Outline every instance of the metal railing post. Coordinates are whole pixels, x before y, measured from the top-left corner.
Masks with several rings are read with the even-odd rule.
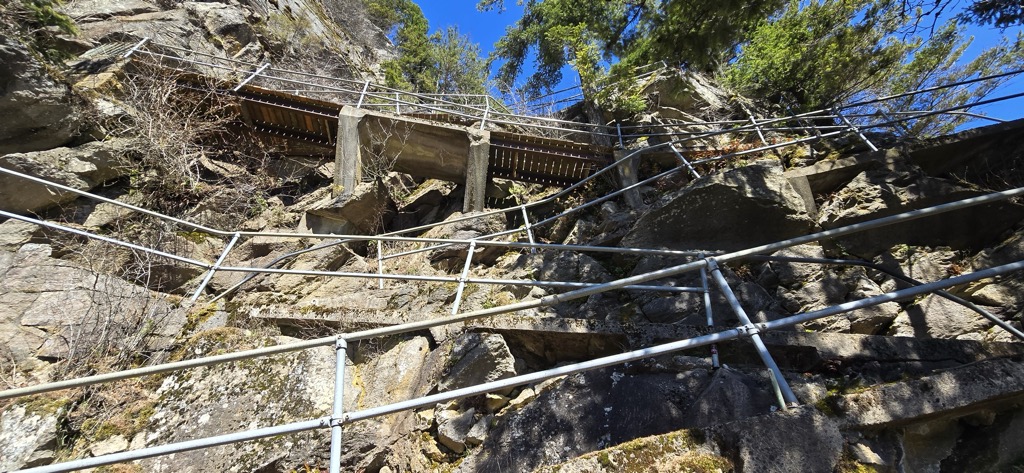
[[[458,285],[455,300],[452,309],[451,314],[456,316],[460,307],[462,297],[466,283],[467,278],[476,246],[476,241],[471,241],[468,249],[467,256],[462,273],[458,279]]]
[[[127,52],[122,56],[123,59],[127,59],[150,40],[150,37],[145,37],[137,43]]]
[[[530,245],[536,245],[532,229],[532,225],[530,222],[527,211],[524,205],[521,209],[524,220],[524,224],[525,228],[528,238]],[[536,248],[531,246],[531,254],[536,254]]]
[[[832,112],[842,120],[852,132],[856,134],[872,151],[878,151],[878,148],[865,136],[861,130],[857,127],[846,117],[840,113],[838,107],[833,107]]]
[[[341,469],[342,437],[343,432],[345,368],[347,357],[347,340],[339,336],[335,342],[336,360],[334,395],[331,418],[331,444],[329,473],[340,473]]]
[[[241,233],[235,232],[232,238],[225,247],[220,256],[213,265],[207,272],[204,278],[190,299],[190,302],[193,303],[197,301],[200,295],[212,278],[217,269],[222,265],[228,254],[239,239]]]
[[[700,275],[703,293],[702,295],[705,308],[707,327],[714,327],[712,306],[706,266],[700,269]],[[710,346],[710,350],[713,369],[718,369],[720,366],[719,354],[717,348],[717,344],[713,343]],[[702,254],[697,257],[700,259],[704,259],[705,255]]]
[[[686,158],[676,149],[674,144],[671,144],[669,147],[681,162],[690,172],[695,178],[700,179],[701,176]]]
[[[269,62],[262,65],[257,69],[250,75],[237,85],[233,90],[233,92],[237,92],[243,87],[260,74],[267,68],[270,66]]]
[[[377,240],[377,253],[378,271],[378,275],[383,276],[384,272],[383,269],[383,260],[384,262],[383,253],[383,246],[381,240]],[[379,289],[384,289],[384,277],[378,278],[379,286],[378,284]]]
[[[400,105],[400,97],[398,92],[395,92],[395,99],[396,115],[400,115],[401,114]]]
[[[485,108],[483,116],[481,122],[480,126],[480,130],[484,130],[487,119],[489,115],[490,109],[490,97],[488,96],[485,100]]]
[[[753,124],[758,135],[763,144],[769,145],[763,133],[759,123],[755,119],[755,118],[752,114],[748,112],[748,116],[752,124]]]
[[[776,395],[781,397],[783,401],[779,407],[784,410],[799,405],[797,398],[789,386],[777,364],[771,356],[759,335],[763,328],[752,323],[725,279],[720,268],[714,258],[709,258],[705,260],[712,276],[720,289],[726,297],[741,325],[738,329],[751,339],[760,357],[766,366],[771,372],[776,382],[773,386],[777,385],[780,392]]]
[[[624,149],[625,149],[621,129],[621,123],[616,121],[617,135],[620,147]]]
[[[367,80],[364,84],[363,88],[360,94],[360,96],[356,106],[357,109],[361,108],[362,105],[369,86],[371,81]]]

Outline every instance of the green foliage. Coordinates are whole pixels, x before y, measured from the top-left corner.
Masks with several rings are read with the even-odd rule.
[[[454,27],[450,27],[442,31],[429,34],[429,25],[420,8],[412,0],[365,0],[374,23],[386,31],[397,47],[398,57],[383,64],[386,83],[392,87],[425,93],[484,93],[487,73],[485,62],[481,59],[479,47]]]
[[[769,15],[783,5],[781,0],[771,0],[708,2],[697,0],[548,0],[542,1],[530,0],[525,3],[524,16],[510,27],[496,45],[491,60],[504,60],[498,71],[497,80],[509,88],[523,71],[525,62],[531,53],[536,54],[536,72],[528,78],[522,90],[528,95],[535,95],[550,88],[562,79],[561,67],[571,64],[581,76],[581,84],[586,88],[591,81],[587,78],[599,62],[610,63],[618,60],[619,67],[629,68],[657,61],[703,70],[714,70],[732,57],[731,52],[760,18]],[[477,4],[480,9],[501,8],[502,0],[483,0]]]
[[[1024,24],[1024,4],[1019,0],[979,0],[968,6],[965,13],[959,16],[967,21],[979,24],[993,24],[998,27],[1003,28]]]
[[[73,21],[69,17],[58,11],[54,7],[60,3],[58,0],[21,0],[23,6],[31,15],[30,20],[35,26],[40,28],[51,26],[56,26],[62,31],[68,34],[75,34],[77,31]]]
[[[724,72],[726,83],[748,95],[774,102],[788,102],[797,110],[822,108],[846,99],[856,92],[873,85],[882,78],[882,72],[891,71],[912,48],[906,43],[885,38],[899,25],[889,17],[875,12],[876,2],[871,0],[825,1],[815,0],[807,4],[792,0],[780,16],[762,22],[753,32],[749,41],[742,47],[740,57]]]
[[[915,35],[922,14],[904,15],[901,2],[884,0],[828,1],[815,0],[809,3],[792,1],[780,15],[763,21],[743,46],[737,60],[721,74],[725,82],[742,93],[773,102],[782,102],[797,111],[814,110],[861,98],[892,95],[1011,70],[1021,66],[1024,50],[1020,36],[1013,44],[1006,40],[964,65],[957,65],[970,42],[955,19],[938,26],[926,37]],[[991,81],[983,84],[908,97],[885,104],[892,111],[933,110],[967,102],[990,93],[1001,82]],[[903,131],[909,136],[932,135],[949,131],[965,118],[946,115],[918,120],[905,126]],[[861,112],[874,113],[873,108]]]
[[[972,40],[964,37],[964,28],[951,20],[915,50],[913,57],[903,63],[891,74],[877,93],[879,95],[892,95],[1018,69],[1024,67],[1024,38],[1019,34],[1013,42],[1005,38],[997,45],[984,51],[970,61],[957,65]],[[960,87],[897,99],[886,104],[887,110],[935,110],[980,99],[994,91],[1004,81],[995,80],[983,82],[969,87]],[[902,133],[906,136],[932,136],[950,132],[969,117],[961,115],[924,118],[902,125]]]

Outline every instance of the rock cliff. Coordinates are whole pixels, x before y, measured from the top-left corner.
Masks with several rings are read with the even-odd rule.
[[[315,341],[309,349],[0,401],[0,469],[5,472],[331,416],[338,352],[329,336],[512,306],[522,310],[397,335],[354,337],[343,351],[344,412],[351,413],[550,369],[736,327],[742,319],[722,290],[703,291],[700,272],[676,274],[617,290],[560,300],[559,294],[675,266],[711,256],[1021,185],[1021,121],[923,142],[902,142],[873,153],[856,141],[804,144],[700,168],[703,178],[670,176],[639,188],[637,206],[617,197],[553,221],[544,220],[611,192],[600,181],[557,199],[541,199],[555,189],[493,178],[488,189],[494,207],[541,201],[528,212],[463,215],[464,185],[385,172],[342,199],[332,194],[333,161],[273,139],[260,140],[234,115],[197,114],[215,125],[210,133],[174,134],[183,121],[155,121],[146,142],[130,70],[82,71],[40,53],[37,38],[15,29],[0,38],[0,114],[15,118],[0,124],[0,167],[104,197],[98,202],[9,173],[0,174],[0,210],[49,222],[47,227],[7,217],[0,225],[0,389],[11,389],[95,374]],[[780,404],[777,383],[747,338],[495,389],[488,393],[422,405],[344,425],[343,471],[560,471],[1010,471],[1024,462],[1024,343],[978,311],[1019,330],[1024,312],[1024,283],[1019,273],[956,286],[947,293],[897,300],[760,334],[799,405]],[[721,273],[753,323],[768,322],[1006,263],[1024,259],[1024,205],[1017,199],[725,263]],[[78,26],[78,35],[50,32],[71,56],[111,42],[135,42],[145,37],[219,58],[309,66],[308,71],[369,80],[393,50],[358,1],[323,2],[308,0],[196,2],[78,0],[60,7]],[[330,460],[329,418],[306,431],[123,463],[108,471],[326,471]],[[700,116],[700,109],[730,107],[703,77],[657,81],[660,110],[643,120]],[[227,231],[223,234],[155,219],[140,207]],[[641,158],[640,177],[652,176],[674,165],[655,155]],[[374,234],[413,229],[410,235],[453,243],[395,242]],[[338,228],[366,238],[316,240],[305,233]],[[190,300],[207,271],[184,260],[219,262],[207,288]],[[972,141],[981,157],[934,164]],[[274,231],[281,235],[246,235],[219,261],[234,231]],[[588,252],[585,246],[661,250],[647,253]],[[120,246],[82,236],[85,231],[140,246]],[[104,85],[85,89],[79,80],[104,74]],[[377,274],[416,276],[415,280],[344,277]],[[496,234],[503,247],[468,241]],[[182,158],[177,168],[153,160]],[[656,144],[637,140],[630,151]]]

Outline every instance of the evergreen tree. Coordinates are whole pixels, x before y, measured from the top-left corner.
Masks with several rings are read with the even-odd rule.
[[[454,27],[450,27],[440,32],[429,34],[429,25],[420,8],[411,0],[367,0],[369,11],[376,24],[386,31],[397,47],[397,58],[383,64],[386,82],[389,87],[424,93],[484,93],[487,74],[486,62],[480,57],[479,47]]]

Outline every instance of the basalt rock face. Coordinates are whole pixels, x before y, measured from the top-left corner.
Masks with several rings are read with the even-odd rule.
[[[807,212],[804,202],[784,177],[781,167],[774,163],[757,163],[752,165],[705,177],[677,192],[663,197],[657,204],[637,221],[623,239],[621,245],[634,247],[706,250],[736,250],[806,234],[814,224]],[[744,228],[743,232],[735,232],[736,228]]]
[[[126,155],[127,145],[126,140],[115,139],[107,142],[94,142],[73,148],[57,148],[44,151],[8,154],[0,157],[0,166],[18,172],[51,181],[83,191],[88,191],[112,179],[126,175],[130,172]],[[44,185],[27,182],[22,178],[0,174],[0,209],[22,214],[38,212],[54,205],[65,203],[75,200],[78,196],[70,192],[58,190]]]
[[[314,0],[292,0],[280,1],[250,0],[242,2],[174,2],[169,8],[165,3],[140,0],[117,2],[91,0],[80,2],[69,2],[63,9],[79,25],[80,39],[96,45],[112,41],[136,41],[147,36],[155,43],[187,49],[214,56],[252,62],[265,62],[276,54],[286,63],[295,53],[316,55],[317,50],[331,50],[354,77],[377,73],[377,64],[393,56],[392,47],[382,31],[370,22],[364,5],[358,1],[326,2]]]
[[[66,84],[55,78],[32,52],[15,38],[6,36],[0,39],[0,116],[4,117],[0,127],[0,156],[10,153],[28,152],[48,149],[64,145],[71,141],[82,124],[82,115],[77,99]]]
[[[328,469],[328,416],[333,408],[336,370],[341,360],[344,411],[352,416],[396,403],[709,334],[738,325],[741,318],[712,280],[707,301],[699,271],[638,283],[664,286],[564,295],[574,291],[695,261],[683,254],[628,254],[473,245],[467,241],[521,228],[521,215],[463,215],[458,186],[393,174],[347,199],[330,198],[329,168],[317,188],[284,191],[249,209],[236,204],[250,191],[221,186],[248,172],[211,154],[195,163],[221,198],[186,207],[178,215],[232,230],[298,232],[274,237],[242,235],[193,305],[187,301],[209,266],[187,268],[107,247],[12,219],[0,224],[0,381],[14,388],[81,374],[188,359],[316,339],[316,348],[0,402],[0,470],[20,469],[295,422],[313,421],[309,432],[146,459],[123,468],[145,471],[254,471],[269,473]],[[935,295],[885,303],[760,335],[800,405],[785,407],[749,337],[692,346],[641,361],[512,386],[457,400],[445,400],[343,425],[342,470],[367,472],[504,471],[584,472],[659,471],[1007,471],[1022,462],[1024,345],[977,310],[1020,329],[1024,289],[1020,276],[1006,275],[948,289],[974,308]],[[772,161],[741,165],[686,183],[662,196],[654,187],[641,190],[648,203],[627,211],[623,202],[608,201],[547,228],[535,226],[532,238],[542,242],[699,250],[741,249],[976,194],[975,189],[916,161],[925,150],[893,151],[820,163],[821,169],[856,164],[816,181]],[[753,323],[773,321],[910,287],[907,278],[928,282],[1024,259],[1024,232],[1017,203],[929,223],[922,219],[896,231],[791,247],[765,257],[722,264],[722,274]],[[354,76],[369,73],[355,56],[377,44],[356,0],[325,4],[304,1],[180,2],[80,0],[62,7],[78,21],[85,41],[137,40],[136,35],[225,57],[262,61],[287,47],[280,36],[346,42],[345,35],[370,38],[343,46]],[[69,108],[40,122],[54,127],[52,143],[26,130],[23,150],[2,153],[2,165],[81,189],[100,188],[119,201],[150,208],[150,197],[121,189],[139,176],[122,142],[108,139],[82,143],[59,131],[75,118]],[[155,235],[169,252],[212,265],[229,240],[180,227],[151,225],[139,212],[90,203],[5,178],[0,183],[5,208],[59,220],[61,224],[130,240]],[[410,235],[463,241],[450,247],[421,242],[315,240],[308,230],[342,233],[402,229],[437,223],[435,228]],[[696,117],[702,108],[729,108],[725,98],[697,79],[693,98],[663,83],[660,105]],[[20,84],[59,99],[67,91],[37,66],[14,70]],[[514,312],[423,329],[440,318],[518,304]],[[421,322],[415,333],[369,337],[365,330]],[[565,209],[558,199],[529,210],[532,223]],[[362,331],[343,345],[326,336]],[[423,280],[391,279],[398,274],[424,276]],[[251,267],[274,269],[250,278]],[[531,196],[517,190],[505,202]]]

